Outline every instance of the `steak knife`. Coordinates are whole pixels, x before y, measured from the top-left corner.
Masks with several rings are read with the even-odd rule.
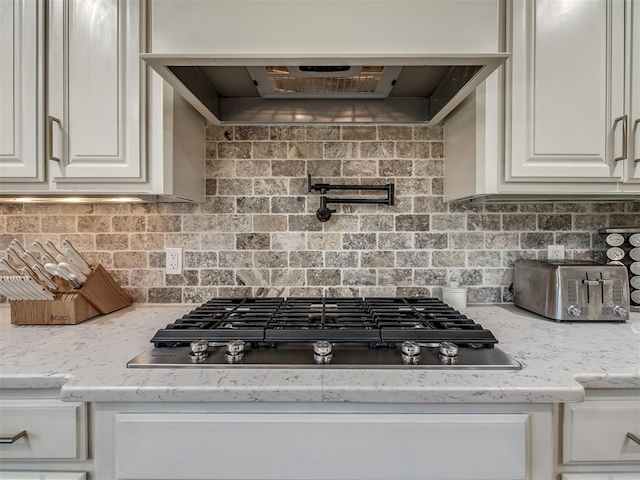
[[[4,291],[8,293],[7,298],[10,300],[26,300],[24,293],[18,290],[14,284],[9,280],[12,278],[18,278],[16,277],[8,276],[0,277],[0,285],[2,285]]]
[[[17,282],[22,284],[25,292],[33,299],[46,300],[51,300],[55,299],[55,294],[54,294],[38,283],[30,276],[21,276],[19,277],[12,277]]]

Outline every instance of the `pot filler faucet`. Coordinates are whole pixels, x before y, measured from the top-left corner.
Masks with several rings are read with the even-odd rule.
[[[393,183],[389,183],[385,185],[334,185],[323,183],[312,184],[311,175],[308,173],[308,192],[319,191],[322,195],[320,198],[320,207],[316,212],[316,216],[319,221],[324,222],[328,221],[331,217],[331,213],[336,213],[336,210],[330,209],[327,204],[331,203],[354,204],[369,204],[394,205],[394,191],[395,187]],[[387,192],[386,198],[354,198],[332,197],[327,197],[326,193],[331,190],[338,190],[383,191]]]

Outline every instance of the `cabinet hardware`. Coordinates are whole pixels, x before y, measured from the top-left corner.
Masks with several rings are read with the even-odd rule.
[[[640,118],[639,118],[635,120],[633,128],[632,135],[635,135],[637,132],[638,126],[640,123]],[[635,163],[640,163],[640,157],[633,159],[634,164]]]
[[[630,439],[636,443],[636,444],[640,445],[640,437],[630,432],[629,431],[626,435],[626,437]]]
[[[321,183],[312,184],[310,174],[308,174],[308,192],[316,191],[320,191],[322,195],[320,198],[320,208],[316,211],[316,216],[319,221],[324,222],[329,220],[332,213],[336,213],[336,210],[328,209],[328,203],[357,204],[371,204],[394,205],[394,191],[395,185],[391,183],[384,185],[334,185]],[[386,198],[354,198],[328,197],[324,195],[331,190],[337,190],[386,191],[387,195]]]
[[[613,126],[613,130],[615,131],[616,125],[622,120],[622,156],[614,158],[614,162],[618,162],[627,158],[627,115],[623,115],[615,119]]]
[[[26,430],[23,430],[11,437],[0,437],[0,444],[10,444],[14,443],[19,439],[27,436],[27,434]],[[627,434],[630,435],[632,434]]]
[[[48,159],[57,162],[61,162],[61,158],[53,156],[53,123],[56,122],[60,127],[62,129],[61,121],[57,118],[49,115],[48,120],[48,138],[47,151],[48,149],[47,155]]]

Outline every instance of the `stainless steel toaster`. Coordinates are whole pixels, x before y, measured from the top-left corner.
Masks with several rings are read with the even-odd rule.
[[[627,269],[621,265],[600,264],[595,262],[574,260],[517,260],[515,264],[513,287],[515,305],[533,312],[558,321],[610,321],[623,322],[629,319],[629,287]]]

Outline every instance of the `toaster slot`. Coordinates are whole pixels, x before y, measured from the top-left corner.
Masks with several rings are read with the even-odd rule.
[[[587,303],[591,303],[591,297],[592,291],[595,291],[596,289],[600,290],[602,289],[597,287],[602,287],[600,280],[596,279],[597,280],[589,279],[589,273],[586,273],[586,279],[583,279],[582,282],[586,286],[587,292],[586,299]]]

